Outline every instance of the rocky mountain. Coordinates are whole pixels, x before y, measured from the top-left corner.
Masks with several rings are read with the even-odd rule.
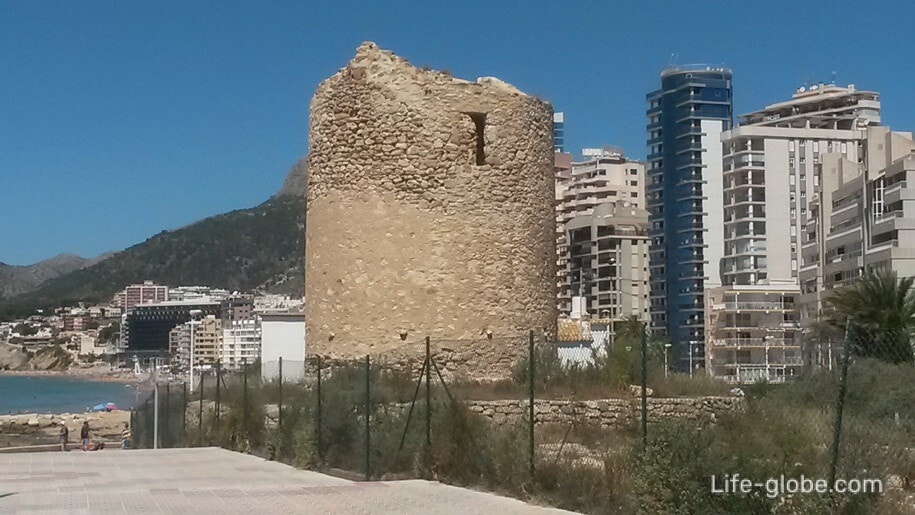
[[[302,296],[304,288],[304,246],[306,165],[303,159],[290,170],[283,188],[269,200],[258,206],[214,216],[172,231],[163,231],[140,243],[87,266],[75,267],[68,272],[50,276],[30,289],[0,301],[0,319],[9,319],[33,313],[35,309],[73,304],[79,301],[95,302],[108,300],[126,285],[149,280],[168,285],[205,285],[236,291],[256,290]]]
[[[297,197],[304,198],[306,194],[308,181],[308,156],[306,155],[299,160],[288,172],[284,182],[280,190],[276,193],[275,197]]]
[[[35,264],[23,266],[17,266],[0,263],[0,299],[9,298],[33,290],[45,281],[64,275],[73,271],[91,266],[111,256],[111,252],[92,258],[85,258],[72,254],[61,254]]]

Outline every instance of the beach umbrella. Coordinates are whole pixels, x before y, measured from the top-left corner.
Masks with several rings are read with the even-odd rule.
[[[106,410],[106,405],[104,404],[98,404],[92,407],[93,412],[94,411],[102,411]]]
[[[119,409],[117,405],[116,404],[112,402],[108,402],[105,406],[107,410],[117,410]]]

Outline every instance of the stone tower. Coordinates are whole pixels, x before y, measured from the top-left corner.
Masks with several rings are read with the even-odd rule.
[[[525,349],[528,329],[553,331],[556,321],[552,106],[493,77],[464,81],[442,72],[419,69],[372,43],[363,43],[347,66],[320,84],[311,100],[306,242],[306,336],[309,352],[345,358],[379,353],[410,358],[422,354],[427,335],[451,371],[478,377],[507,376],[512,362]]]

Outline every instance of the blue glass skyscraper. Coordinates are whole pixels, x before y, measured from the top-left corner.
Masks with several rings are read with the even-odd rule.
[[[554,147],[554,152],[558,152],[560,153],[565,151],[564,146],[564,112],[555,112],[553,116]]]
[[[719,263],[723,255],[723,201],[721,132],[731,128],[732,118],[731,71],[725,68],[703,66],[668,67],[661,72],[661,88],[647,95],[648,140],[647,201],[651,242],[649,257],[650,267],[651,322],[653,329],[671,340],[675,367],[684,370],[704,362],[705,288],[710,285],[720,285]]]

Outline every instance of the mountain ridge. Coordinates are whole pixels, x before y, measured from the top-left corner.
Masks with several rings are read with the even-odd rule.
[[[125,285],[150,280],[171,286],[193,284],[201,284],[233,291],[258,291],[302,296],[304,288],[304,253],[305,193],[307,186],[307,160],[302,157],[288,172],[282,187],[268,200],[252,208],[239,209],[205,218],[171,231],[163,231],[121,251],[110,252],[91,259],[65,254],[23,268],[34,267],[44,262],[43,275],[32,280],[30,290],[25,282],[14,295],[0,295],[0,319],[10,319],[34,313],[38,309],[84,302],[100,302],[108,300]],[[0,274],[14,267],[0,264]],[[55,265],[61,273],[54,275]],[[6,284],[1,274],[0,284]]]
[[[70,253],[62,253],[47,259],[28,265],[11,265],[0,262],[0,299],[11,297],[31,290],[48,280],[84,268],[91,266],[111,256],[114,252],[107,252],[91,258],[86,258]]]

